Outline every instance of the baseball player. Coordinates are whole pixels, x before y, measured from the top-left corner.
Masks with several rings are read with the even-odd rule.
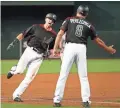
[[[75,62],[76,62],[78,70],[79,80],[80,78],[81,90],[81,94],[84,108],[90,108],[90,99],[89,101],[90,95],[90,89],[87,74],[87,65],[86,54],[86,50],[87,40],[90,35],[91,40],[93,40],[101,47],[107,51],[112,54],[113,54],[117,51],[113,48],[113,44],[112,46],[108,46],[100,39],[96,33],[95,29],[92,25],[92,24],[87,21],[86,18],[88,14],[89,10],[88,6],[80,5],[77,10],[76,15],[77,16],[66,18],[61,27],[59,32],[58,33],[56,38],[54,47],[53,52],[54,57],[58,52],[58,46],[64,33],[66,32],[66,43],[64,51],[64,54],[61,66],[60,75],[58,79],[54,96],[53,100],[54,104],[54,106],[60,107],[61,105],[61,103],[60,103],[63,98],[66,81],[68,77],[70,69],[74,61]]]
[[[52,25],[56,22],[56,15],[52,13],[48,13],[45,18],[45,24],[37,24],[33,25],[27,29],[23,32],[19,34],[13,42],[9,45],[7,49],[9,50],[10,48],[14,46],[14,44],[21,40],[25,38],[29,38],[27,40],[27,48],[25,50],[18,63],[17,66],[13,66],[7,76],[8,80],[9,79],[14,75],[18,74],[22,74],[27,67],[28,69],[26,75],[24,79],[20,84],[16,90],[14,91],[13,96],[13,100],[17,102],[22,102],[21,96],[23,93],[27,88],[31,82],[35,77],[43,60],[44,57],[49,55],[47,51],[53,48],[56,36],[56,32],[52,29]]]

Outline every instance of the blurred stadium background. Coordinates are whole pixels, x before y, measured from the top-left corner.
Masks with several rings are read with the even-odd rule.
[[[97,44],[96,46],[89,38],[88,48],[88,52],[87,54],[88,58],[120,58],[120,16],[119,12],[120,8],[120,2],[118,1],[69,1],[35,1],[37,2],[31,1],[11,1],[13,2],[7,1],[2,1],[1,4],[1,27],[2,25],[1,32],[1,59],[18,59],[24,50],[24,46],[25,45],[21,44],[16,45],[14,49],[12,49],[8,52],[7,53],[6,49],[9,43],[13,41],[13,40],[20,32],[24,30],[28,27],[34,24],[40,23],[44,23],[44,18],[46,14],[50,12],[54,13],[58,16],[57,23],[53,26],[57,33],[62,22],[66,17],[75,15],[77,7],[81,4],[85,4],[89,6],[90,10],[89,15],[87,19],[95,26],[98,33],[103,40],[109,45],[113,44],[117,50],[117,52],[115,55],[111,55],[103,50],[102,48],[98,48]]]
[[[103,73],[109,77],[108,74],[112,76],[113,73],[118,75],[120,72],[120,11],[120,1],[2,1],[1,4],[1,56],[2,62],[1,64],[2,70],[1,74],[2,78],[1,99],[3,102],[4,96],[8,93],[6,88],[5,90],[4,87],[7,86],[8,80],[6,79],[6,75],[10,68],[18,62],[18,60],[23,52],[25,48],[25,43],[24,45],[25,40],[16,45],[12,50],[6,51],[7,46],[10,44],[17,35],[28,27],[34,24],[37,24],[44,23],[44,19],[46,14],[51,12],[56,14],[58,18],[56,24],[53,26],[57,33],[64,19],[67,17],[75,15],[77,7],[82,4],[87,4],[90,8],[90,10],[89,15],[87,19],[95,26],[97,31],[101,38],[105,41],[107,45],[115,45],[117,52],[115,55],[111,55],[98,46],[93,42],[89,39],[88,44],[88,50],[87,54],[88,60],[88,72],[92,73],[90,72],[98,73],[95,77],[99,80],[99,73]],[[58,74],[60,70],[60,64],[61,64],[60,60],[45,60],[40,69],[38,73],[44,74],[47,75],[47,73],[54,74]],[[27,108],[34,108],[48,108],[48,106],[37,106],[27,105],[23,106],[22,104],[15,104],[7,103],[2,102],[1,106],[3,108],[22,108],[20,107]],[[118,90],[119,92],[119,86],[118,82],[120,82],[119,80],[114,83],[114,87],[111,89],[109,89],[110,92]],[[106,87],[103,91],[103,87],[98,85],[94,85],[97,86],[103,93],[99,98],[100,98],[106,93],[105,97],[106,96],[108,92]],[[120,98],[120,92],[119,94],[118,92],[117,97],[113,96],[119,100],[112,100],[110,97],[108,101],[109,103],[111,99],[111,102],[118,102],[119,106]],[[74,64],[71,70],[72,74],[77,72],[77,70]],[[75,93],[79,93],[79,89],[75,88],[73,88],[74,92],[70,96]],[[97,106],[92,108],[106,108],[104,107],[100,107]],[[115,81],[116,77],[109,79]],[[9,98],[13,95],[12,94],[6,97]],[[100,82],[104,80],[104,78],[101,78]],[[45,97],[40,94],[40,97],[44,98]],[[40,83],[45,83],[48,78],[44,80],[46,81]],[[78,107],[69,107],[70,108],[80,108]],[[66,88],[66,92],[68,90],[69,92],[69,88]],[[10,82],[11,84],[11,89],[13,84],[13,83]],[[107,85],[112,86],[109,82]],[[43,91],[41,90],[38,92],[40,93]],[[54,108],[51,106],[49,106],[49,108]],[[108,108],[114,108],[112,107],[105,107]],[[6,81],[5,83],[2,81]],[[64,107],[64,108],[68,108],[68,107]],[[111,96],[110,94],[109,97]],[[80,96],[78,99],[79,100]]]

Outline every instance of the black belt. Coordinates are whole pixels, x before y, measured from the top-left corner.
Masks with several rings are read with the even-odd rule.
[[[30,48],[39,54],[40,54],[44,53],[36,48],[32,47],[31,47]]]

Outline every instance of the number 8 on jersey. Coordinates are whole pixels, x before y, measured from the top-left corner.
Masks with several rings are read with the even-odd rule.
[[[81,37],[82,36],[83,26],[84,25],[77,25],[76,28],[75,34],[77,37]]]

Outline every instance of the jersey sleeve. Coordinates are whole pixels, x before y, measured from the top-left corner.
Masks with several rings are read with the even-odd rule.
[[[99,34],[97,34],[95,29],[94,26],[91,26],[90,30],[90,34],[91,40],[94,40],[97,36]]]
[[[65,21],[63,22],[61,27],[59,28],[65,32],[69,29],[68,28],[69,19],[65,19],[67,20],[63,20]]]
[[[34,31],[35,25],[33,25],[31,26],[24,31],[22,32],[24,37],[25,38],[29,37],[29,36],[34,34]]]

